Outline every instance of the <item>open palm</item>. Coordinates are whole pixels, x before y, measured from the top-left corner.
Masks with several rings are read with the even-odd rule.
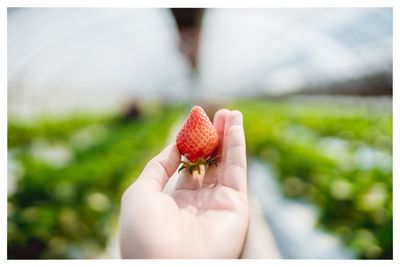
[[[214,118],[214,125],[222,141],[218,151],[222,157],[217,167],[213,166],[207,169],[203,181],[197,181],[185,171],[181,175],[174,189],[171,193],[162,192],[168,180],[177,169],[180,161],[180,154],[175,145],[171,144],[149,162],[137,180],[125,191],[122,201],[120,223],[120,233],[121,253],[123,258],[239,258],[246,236],[249,220],[249,212],[247,200],[247,176],[245,139],[242,124],[242,114],[237,111],[229,111],[224,109],[218,111]]]

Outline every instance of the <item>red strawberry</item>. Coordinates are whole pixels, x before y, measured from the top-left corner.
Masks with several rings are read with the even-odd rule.
[[[194,106],[183,126],[180,130],[176,139],[177,147],[181,154],[185,156],[190,162],[182,161],[183,164],[179,170],[181,170],[188,167],[191,174],[195,168],[199,171],[199,167],[201,164],[206,165],[215,164],[215,158],[211,158],[211,156],[219,145],[219,137],[217,132],[204,110],[199,106]]]

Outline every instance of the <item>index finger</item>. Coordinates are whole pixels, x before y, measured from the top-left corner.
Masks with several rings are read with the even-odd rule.
[[[246,152],[245,137],[244,130],[242,124],[242,114],[238,111],[234,111],[229,115],[235,117],[234,119],[235,123],[229,127],[226,139],[225,150],[226,155],[225,170],[223,178],[223,184],[234,189],[247,194],[247,167]]]
[[[220,109],[215,113],[213,123],[216,130],[218,134],[220,142],[220,144],[216,153],[214,154],[219,155],[223,154],[222,153],[223,141],[224,134],[224,130],[226,118],[230,112],[229,110],[225,109]]]

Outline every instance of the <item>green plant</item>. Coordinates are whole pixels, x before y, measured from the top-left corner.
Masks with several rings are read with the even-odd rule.
[[[231,105],[243,112],[248,152],[258,157],[274,168],[282,187],[283,193],[288,197],[301,199],[313,203],[319,207],[319,226],[337,234],[360,258],[392,258],[392,140],[392,117],[390,112],[370,112],[370,109],[380,108],[372,104],[367,110],[362,104],[353,103],[350,107],[344,108],[342,103],[333,101],[324,106],[317,102],[293,102],[282,100],[278,101],[242,101]]]
[[[41,121],[27,126],[9,123],[9,150],[13,160],[22,166],[23,173],[18,180],[16,191],[8,198],[8,258],[86,258],[95,257],[107,244],[108,238],[114,233],[118,215],[119,201],[123,191],[134,180],[146,163],[165,143],[169,128],[181,112],[180,108],[165,107],[160,110],[133,120],[124,120],[116,116],[97,118],[83,116],[63,119]],[[69,155],[59,162],[53,160],[58,156],[50,151],[61,148],[62,153]],[[50,157],[45,155],[50,153]]]

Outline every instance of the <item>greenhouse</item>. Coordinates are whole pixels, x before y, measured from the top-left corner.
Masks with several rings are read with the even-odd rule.
[[[203,107],[211,120],[219,109],[239,110],[243,116],[247,161],[247,183],[250,211],[250,223],[240,258],[324,259],[393,259],[392,160],[393,151],[392,120],[392,8],[380,8],[195,9],[49,8],[9,8],[7,16],[8,44],[8,152],[7,259],[58,259],[121,258],[119,242],[121,199],[125,191],[140,175],[147,163],[167,145],[175,142],[177,134],[194,104]],[[165,195],[181,177],[175,172],[165,189]]]

